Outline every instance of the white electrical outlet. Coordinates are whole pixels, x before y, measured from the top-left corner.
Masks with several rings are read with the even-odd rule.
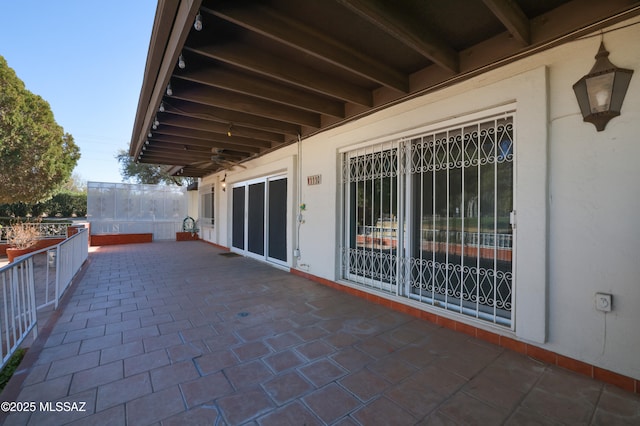
[[[606,312],[610,312],[612,309],[612,295],[605,293],[596,293],[595,298],[595,306],[598,311]]]

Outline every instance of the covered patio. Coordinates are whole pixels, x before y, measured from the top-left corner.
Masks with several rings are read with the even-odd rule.
[[[258,261],[229,253],[207,243],[191,241],[97,247],[59,308],[31,348],[17,373],[2,394],[2,401],[21,401],[82,403],[83,411],[40,411],[12,413],[4,418],[4,425],[118,424],[141,425],[229,424],[290,425],[521,424],[638,424],[640,420],[640,396],[561,368],[545,364],[509,350],[381,306],[297,276]]]

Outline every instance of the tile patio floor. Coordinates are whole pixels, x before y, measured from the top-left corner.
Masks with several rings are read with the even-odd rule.
[[[86,402],[85,412],[52,412],[14,413],[5,418],[4,425],[206,425],[414,425],[476,424],[481,425],[559,424],[640,425],[640,396],[559,368],[547,365],[510,351],[363,300],[247,258],[220,256],[221,250],[201,242],[161,242],[148,244],[101,247],[92,253],[85,271],[29,352],[18,376],[0,396],[1,401],[53,401]]]

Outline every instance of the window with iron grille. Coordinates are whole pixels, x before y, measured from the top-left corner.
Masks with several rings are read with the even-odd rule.
[[[393,294],[502,325],[511,326],[513,283],[512,262],[513,234],[510,219],[513,208],[514,160],[513,115],[504,115],[418,135],[344,153],[343,161],[343,192],[345,211],[343,221],[342,278],[372,289]]]

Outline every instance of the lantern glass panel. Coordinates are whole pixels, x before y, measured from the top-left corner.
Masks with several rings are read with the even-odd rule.
[[[615,73],[613,72],[608,73],[592,77],[586,79],[587,90],[589,98],[591,113],[595,113],[609,111],[611,99],[611,94],[613,90],[613,86]]]

